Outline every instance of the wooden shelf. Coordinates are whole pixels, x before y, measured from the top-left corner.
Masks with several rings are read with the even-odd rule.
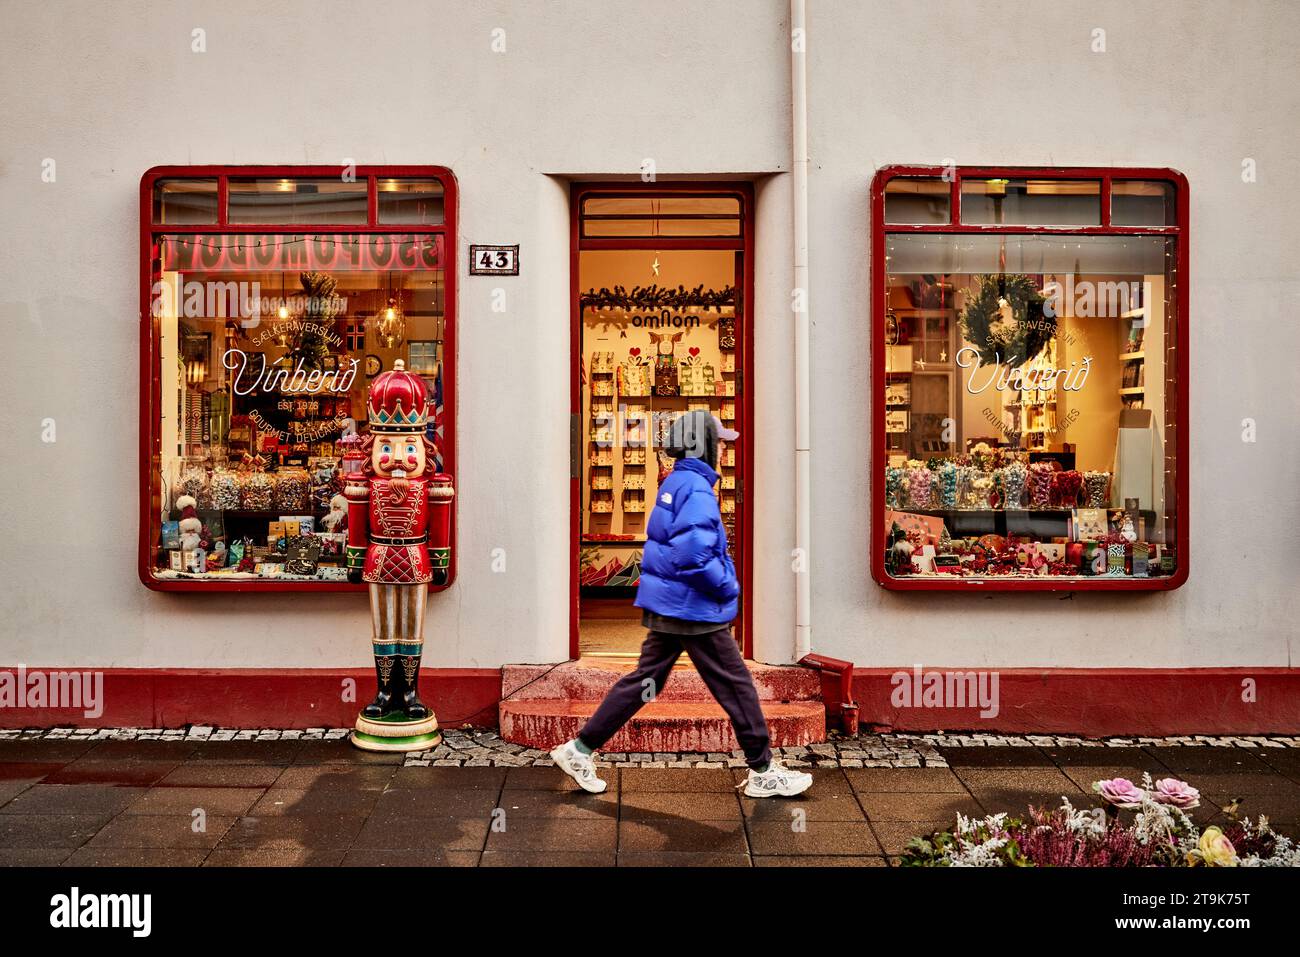
[[[1135,351],[1137,352],[1125,353],[1121,353],[1119,356],[1120,361],[1128,361],[1141,360],[1145,359],[1145,351]]]
[[[1145,393],[1145,386],[1137,386],[1135,387],[1129,387],[1118,389],[1120,396],[1129,395],[1141,395]]]

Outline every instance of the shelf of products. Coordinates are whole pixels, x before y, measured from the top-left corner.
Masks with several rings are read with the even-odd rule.
[[[585,587],[634,585],[639,576],[640,549],[644,545],[646,525],[660,481],[671,471],[675,461],[662,450],[672,422],[682,413],[694,410],[708,411],[727,424],[736,423],[742,378],[737,369],[733,305],[707,310],[688,306],[667,330],[643,323],[636,310],[611,306],[584,309],[584,342],[593,346],[585,353],[583,398],[587,428],[584,476],[583,556],[580,583]],[[729,449],[718,468],[720,476],[716,491],[731,544],[735,548],[735,521],[742,492],[734,449]],[[617,351],[605,344],[616,341]]]

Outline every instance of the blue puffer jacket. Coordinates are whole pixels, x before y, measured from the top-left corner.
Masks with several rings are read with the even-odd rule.
[[[674,470],[659,487],[657,500],[649,520],[637,596],[635,605],[660,615],[687,620],[724,624],[736,618],[739,589],[735,568],[727,550],[727,540],[713,486],[720,476],[705,462],[697,458],[681,458],[675,464]]]

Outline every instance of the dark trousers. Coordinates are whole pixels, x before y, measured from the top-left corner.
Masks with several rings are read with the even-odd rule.
[[[729,626],[714,632],[698,635],[679,635],[650,631],[642,646],[637,667],[616,683],[578,734],[579,740],[590,749],[597,750],[646,704],[662,691],[679,656],[684,649],[711,693],[728,715],[749,767],[758,769],[770,761],[769,733],[753,681]]]

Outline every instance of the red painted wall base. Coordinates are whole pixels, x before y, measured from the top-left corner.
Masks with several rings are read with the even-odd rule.
[[[1179,669],[1010,669],[998,671],[997,715],[982,718],[977,707],[917,707],[901,699],[899,674],[915,685],[913,669],[857,669],[853,683],[863,728],[916,732],[953,731],[1078,734],[1083,736],[1211,734],[1300,734],[1300,669],[1263,668]],[[40,728],[57,726],[174,728],[190,724],[237,728],[349,727],[373,690],[374,675],[369,669],[247,669],[223,671],[192,669],[102,669],[102,714],[86,716],[83,709],[15,706],[11,700],[18,668],[0,666],[0,728]],[[424,670],[421,675],[421,695],[432,704],[443,727],[497,726],[502,681],[500,668]],[[837,726],[837,697],[827,696],[828,726]],[[344,680],[353,679],[359,701],[344,700]],[[40,669],[47,676],[56,669]]]
[[[225,671],[190,669],[104,669],[89,674],[102,674],[102,714],[87,717],[84,708],[14,707],[6,702],[3,671],[16,678],[17,667],[0,668],[0,725],[9,728],[60,726],[170,728],[192,725],[238,728],[304,729],[311,727],[352,727],[360,707],[373,697],[376,679],[373,669],[246,669]],[[441,725],[447,729],[464,725],[495,726],[501,689],[500,669],[423,669],[420,674],[421,697],[432,705]],[[28,669],[29,675],[38,673],[47,677],[61,669]],[[344,695],[349,680],[356,693]]]
[[[902,690],[917,691],[914,668],[855,670],[854,695],[859,704],[862,731],[871,727],[903,732],[966,731],[1028,734],[1053,733],[1098,737],[1136,735],[1150,736],[1300,733],[1300,669],[1272,668],[1142,669],[1004,669],[984,675],[997,674],[997,715],[982,716],[980,707],[918,707]],[[970,674],[970,669],[923,669],[922,676],[950,671]],[[926,701],[923,677],[921,701]]]

